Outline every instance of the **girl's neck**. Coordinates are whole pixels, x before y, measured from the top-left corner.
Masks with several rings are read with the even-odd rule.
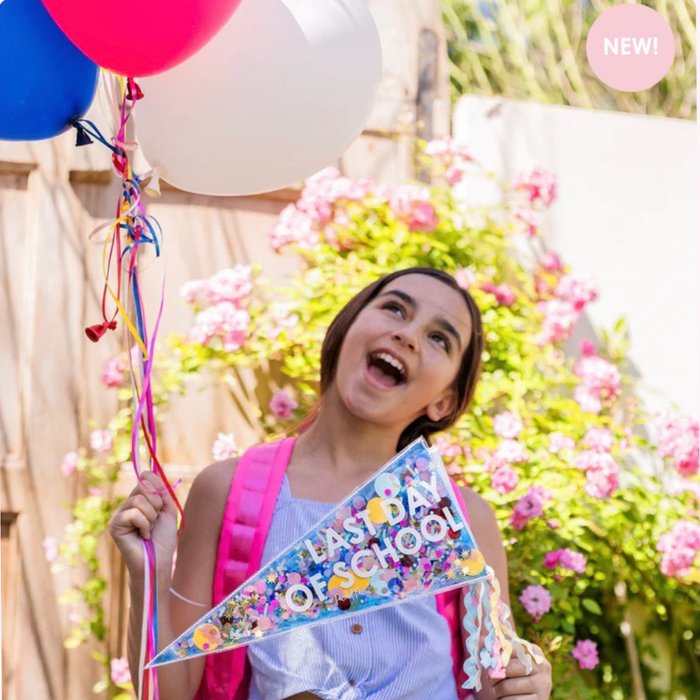
[[[318,474],[321,469],[327,476],[336,477],[342,481],[363,480],[394,456],[400,435],[400,429],[366,422],[359,419],[348,411],[338,397],[327,396],[314,422],[297,440],[293,455],[293,462],[303,463],[308,468]]]

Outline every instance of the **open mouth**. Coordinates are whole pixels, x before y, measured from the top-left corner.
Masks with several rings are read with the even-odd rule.
[[[369,355],[367,359],[367,370],[370,377],[383,387],[391,388],[406,383],[407,379],[407,372],[405,367],[402,362],[385,352],[374,352]]]

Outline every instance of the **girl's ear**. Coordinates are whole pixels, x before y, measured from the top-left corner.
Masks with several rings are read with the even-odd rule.
[[[451,388],[449,388],[439,397],[426,407],[426,414],[432,422],[437,422],[451,413],[454,409],[456,403],[457,397],[455,390]]]

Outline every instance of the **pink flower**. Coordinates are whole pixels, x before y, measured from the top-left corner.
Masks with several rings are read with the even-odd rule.
[[[586,556],[569,549],[560,549],[547,553],[543,563],[549,568],[554,570],[558,565],[579,574],[584,573],[587,562]]]
[[[65,455],[61,464],[61,471],[64,477],[68,477],[72,475],[76,470],[78,462],[78,453],[73,451],[68,453]]]
[[[279,419],[286,420],[292,417],[292,411],[299,405],[283,390],[275,393],[270,401],[269,408],[275,417]]]
[[[90,444],[92,449],[97,453],[104,453],[108,452],[113,448],[114,442],[114,433],[108,429],[97,429],[92,431],[90,438]]]
[[[452,461],[445,465],[446,470],[448,474],[453,475],[458,475],[462,473],[462,468],[457,461]]]
[[[44,549],[46,561],[51,563],[57,559],[59,553],[58,540],[54,537],[47,537],[42,541],[42,545]]]
[[[560,279],[555,290],[555,295],[560,298],[573,304],[575,309],[580,312],[584,308],[586,304],[596,300],[598,297],[598,291],[596,283],[591,279],[578,276],[571,274],[567,274]]]
[[[504,283],[498,285],[488,282],[481,284],[481,289],[486,292],[494,295],[500,305],[511,307],[515,300],[515,296],[511,289]]]
[[[547,568],[554,569],[558,566],[563,550],[559,549],[560,550],[551,551],[546,554],[544,559],[544,563]]]
[[[574,466],[585,471],[586,475],[586,492],[590,495],[597,498],[608,498],[618,487],[619,467],[611,455],[606,452],[599,452],[588,450],[580,453],[574,459]]]
[[[237,448],[234,436],[232,433],[224,434],[226,433],[219,432],[216,440],[212,448],[212,454],[215,461],[222,461],[231,458],[236,454]]]
[[[102,497],[102,490],[98,487],[90,487],[88,490],[89,495],[95,497]]]
[[[593,669],[598,665],[599,661],[596,643],[589,639],[585,640],[579,640],[571,653],[573,657],[577,660],[581,669]]]
[[[427,143],[424,149],[425,154],[435,159],[442,160],[449,163],[456,159],[468,162],[473,160],[468,148],[463,144],[455,142],[449,134],[435,139]]]
[[[459,286],[464,289],[468,289],[476,285],[476,275],[471,268],[459,268],[453,275]]]
[[[522,530],[529,521],[543,514],[546,501],[550,500],[552,496],[551,492],[539,486],[531,486],[527,493],[517,501],[513,509],[510,520],[511,525],[518,530]]]
[[[123,355],[119,355],[105,361],[103,364],[102,377],[102,383],[109,388],[117,388],[122,384],[126,367],[126,360]]]
[[[533,617],[533,621],[536,622],[546,613],[550,611],[551,607],[552,599],[550,594],[546,588],[540,585],[530,585],[523,590],[519,598],[525,610]]]
[[[180,290],[180,296],[185,302],[191,304],[200,301],[203,296],[207,286],[206,280],[193,280],[185,283]]]
[[[537,309],[544,315],[542,330],[539,340],[540,343],[553,343],[560,342],[569,338],[580,317],[580,313],[573,304],[567,301],[558,299],[553,299],[538,302]]]
[[[559,528],[560,524],[559,520],[555,519],[548,519],[546,522],[547,526],[551,529],[555,530]]]
[[[699,423],[695,421],[667,412],[658,417],[655,425],[659,452],[662,457],[672,458],[674,468],[684,477],[691,477],[699,471]]]
[[[215,336],[222,339],[223,347],[226,352],[235,352],[245,343],[250,322],[250,315],[247,310],[238,308],[233,302],[228,301],[218,303],[200,312],[195,319],[195,325],[190,332],[190,339],[206,346]]]
[[[610,452],[615,443],[615,438],[611,432],[605,428],[593,427],[588,430],[584,436],[583,440],[594,452]]]
[[[318,229],[307,214],[299,210],[295,204],[290,204],[281,211],[277,222],[268,234],[271,246],[277,252],[287,245],[294,244],[305,250],[313,250],[320,244],[320,237]]]
[[[499,493],[506,494],[515,489],[519,482],[519,477],[510,466],[501,466],[494,471],[491,477],[491,486]]]
[[[563,568],[567,569],[579,574],[584,573],[587,562],[587,558],[582,554],[569,549],[564,549],[562,552],[560,563]]]
[[[448,185],[453,186],[462,180],[463,174],[463,168],[466,163],[472,161],[472,157],[465,146],[454,142],[449,135],[434,140],[428,143],[424,150],[425,155],[430,156],[435,164],[443,173]]]
[[[521,173],[516,180],[515,185],[516,189],[525,191],[530,202],[531,203],[541,202],[544,206],[549,206],[556,197],[557,183],[556,178],[553,173],[538,165],[528,173]]]
[[[563,271],[563,264],[560,259],[555,253],[551,252],[546,252],[539,258],[539,262],[540,266],[547,270],[551,272],[559,271]]]
[[[111,676],[112,682],[116,685],[123,685],[131,682],[131,678],[129,670],[128,660],[123,657],[119,658],[111,658],[110,663]]]
[[[389,201],[389,207],[395,213],[397,217],[405,222],[411,231],[422,230],[430,233],[437,228],[438,218],[434,208],[430,201],[430,190],[420,185],[407,184],[394,188]]]
[[[517,463],[526,462],[530,458],[530,454],[523,443],[517,440],[505,439],[500,442],[490,459],[489,466],[492,469]]]
[[[700,524],[689,520],[678,520],[670,531],[661,536],[657,545],[657,550],[663,553],[660,569],[667,576],[680,579],[687,575],[694,565],[697,555],[700,550]]]
[[[435,445],[443,458],[452,460],[463,455],[463,451],[461,445],[446,435],[440,435],[435,440]]]
[[[204,294],[206,300],[211,303],[216,304],[220,302],[230,302],[240,306],[240,302],[251,294],[253,288],[252,279],[252,270],[250,266],[238,264],[235,267],[221,270],[211,277],[207,282]]]
[[[575,388],[574,397],[576,401],[584,412],[598,415],[602,409],[599,392],[585,386],[579,386]]]
[[[463,177],[463,173],[462,169],[458,166],[454,165],[449,165],[445,172],[445,175],[448,185],[453,186],[461,181]]]
[[[575,449],[575,441],[570,437],[558,432],[554,432],[549,434],[550,442],[549,451],[558,455],[563,449]]]
[[[592,356],[597,354],[597,349],[595,343],[589,340],[585,339],[580,342],[580,352],[582,356],[587,357]]]
[[[268,316],[270,323],[265,323],[264,333],[267,338],[274,340],[284,331],[296,327],[299,320],[298,314],[291,313],[295,306],[293,303],[279,302],[274,302],[268,306]]]
[[[502,438],[517,438],[523,429],[523,425],[518,415],[512,412],[506,411],[493,416],[493,426],[495,434]]]
[[[621,392],[621,376],[617,366],[598,356],[588,356],[580,359],[574,366],[574,372],[582,379],[582,386],[577,387],[574,397],[584,410],[594,413],[601,411],[600,399],[615,399]]]
[[[524,229],[529,238],[533,238],[539,235],[540,219],[540,214],[532,209],[518,208],[513,212],[516,219],[524,225]]]

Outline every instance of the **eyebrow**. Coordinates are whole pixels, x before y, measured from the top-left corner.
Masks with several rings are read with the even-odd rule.
[[[378,299],[383,297],[392,295],[398,297],[415,310],[418,306],[417,301],[409,294],[401,290],[389,290],[378,295]],[[452,323],[443,317],[437,317],[437,324],[441,327],[455,338],[460,350],[462,349],[462,340],[460,335]]]

